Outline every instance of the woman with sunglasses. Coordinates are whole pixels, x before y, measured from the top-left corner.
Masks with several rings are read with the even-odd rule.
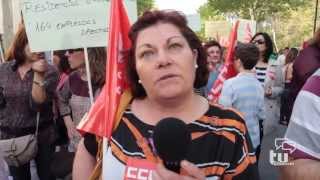
[[[265,97],[264,101],[265,106],[264,111],[265,109],[265,121],[262,125],[263,120],[260,120],[260,127],[261,141],[263,134],[263,129],[265,134],[273,130],[274,127],[277,123],[280,117],[280,96],[283,90],[284,81],[282,74],[282,68],[271,60],[273,55],[273,44],[272,40],[268,34],[263,32],[259,32],[253,36],[251,42],[257,46],[259,50],[259,59],[257,64],[255,67],[256,76],[263,86],[265,90]],[[257,147],[257,151],[260,151],[261,146]]]
[[[71,49],[66,52],[70,66],[74,71],[69,76],[58,92],[59,104],[59,111],[64,120],[64,122],[67,128],[67,132],[69,139],[71,143],[71,149],[75,149],[80,138],[80,134],[77,132],[76,127],[84,115],[86,113],[87,113],[90,107],[90,102],[89,91],[85,66],[84,52],[83,49]],[[105,48],[101,47],[102,48],[92,48],[88,49],[89,63],[91,76],[91,80],[93,88],[93,92],[95,95],[104,84],[106,55]]]
[[[273,45],[272,41],[270,37],[267,33],[260,32],[260,33],[255,34],[252,39],[251,42],[257,46],[259,50],[259,60],[255,68],[257,77],[260,82],[263,83],[265,82],[266,75],[268,64],[269,59],[271,55],[273,52]]]

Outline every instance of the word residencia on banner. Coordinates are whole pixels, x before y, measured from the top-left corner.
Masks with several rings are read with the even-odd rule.
[[[109,2],[109,0],[66,0],[63,2],[47,1],[36,3],[25,0],[23,3],[23,7],[25,11],[25,13],[31,13],[29,12],[38,13],[49,11],[58,10],[63,8],[67,8],[76,7],[84,5],[89,5],[95,3],[102,3]]]

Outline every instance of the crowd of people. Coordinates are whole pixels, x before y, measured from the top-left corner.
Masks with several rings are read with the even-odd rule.
[[[298,144],[297,151],[290,154],[291,160],[297,163],[297,167],[286,167],[282,169],[283,177],[294,179],[300,177],[308,177],[308,173],[302,170],[297,171],[296,168],[310,163],[311,177],[320,177],[316,169],[319,165],[320,155],[320,134],[316,132],[320,125],[317,121],[320,117],[319,84],[320,50],[320,29],[304,48],[287,47],[279,53],[275,52],[272,40],[267,33],[261,32],[254,35],[249,43],[236,43],[233,65],[238,74],[224,82],[218,103],[209,103],[207,97],[225,64],[224,55],[226,47],[222,47],[218,41],[212,40],[203,44],[197,36],[188,26],[185,16],[175,11],[146,11],[132,26],[129,35],[132,46],[127,52],[127,75],[133,97],[118,125],[113,132],[110,141],[110,147],[104,155],[104,168],[109,170],[103,174],[105,179],[123,179],[126,166],[131,159],[144,159],[157,165],[152,178],[157,180],[174,179],[204,179],[212,177],[226,179],[259,179],[258,164],[264,135],[270,132],[279,124],[289,126],[286,137]],[[44,53],[30,52],[28,37],[22,23],[6,55],[6,62],[0,65],[0,140],[15,138],[36,132],[38,150],[34,159],[38,175],[41,180],[47,180],[59,178],[66,179],[87,180],[93,174],[97,173],[97,157],[100,145],[95,134],[86,134],[82,137],[75,128],[92,105],[89,97],[88,75],[86,70],[84,49],[74,49],[54,51],[51,65],[45,58]],[[178,174],[167,170],[161,163],[152,142],[153,129],[160,120],[167,117],[173,117],[181,119],[186,123],[192,138],[185,161],[181,162],[182,173]],[[106,47],[88,48],[91,83],[95,98],[105,84]],[[30,161],[18,166],[9,165],[9,174],[15,180],[31,180]],[[56,155],[63,148],[72,158],[68,162]],[[6,156],[0,159],[0,179],[4,172]]]

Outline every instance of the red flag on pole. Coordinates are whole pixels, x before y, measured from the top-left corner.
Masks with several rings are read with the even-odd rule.
[[[110,13],[109,24],[108,45],[106,69],[106,79],[105,84],[99,96],[86,117],[79,123],[78,128],[80,132],[89,132],[101,137],[105,137],[110,138],[114,124],[120,117],[131,97],[128,84],[126,79],[125,70],[126,62],[121,53],[125,50],[129,49],[131,45],[128,36],[130,25],[126,10],[122,0],[110,0]]]
[[[208,95],[208,99],[213,102],[217,102],[219,97],[225,80],[230,78],[236,75],[236,72],[233,66],[234,57],[234,53],[235,45],[237,41],[237,34],[239,25],[239,21],[236,21],[236,22],[233,27],[233,28],[229,37],[229,41],[228,45],[227,54],[224,66],[223,66],[222,70],[218,76],[218,77],[210,91]]]

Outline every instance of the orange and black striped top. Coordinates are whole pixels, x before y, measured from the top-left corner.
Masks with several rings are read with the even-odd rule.
[[[199,119],[195,120],[187,125],[192,135],[192,141],[187,154],[187,160],[193,163],[203,171],[209,180],[220,179],[249,180],[255,180],[259,178],[256,160],[249,136],[247,128],[241,114],[232,109],[226,109],[217,105],[210,105],[208,111]],[[133,126],[144,138],[150,140],[148,144],[152,150],[152,142],[151,140],[154,126],[148,125],[139,119],[128,109],[124,114],[122,119],[117,128],[112,135],[111,142],[111,146],[104,156],[104,168],[107,168],[103,176],[107,179],[123,179],[127,159],[130,157],[146,159],[146,152],[138,144],[133,131],[129,126]]]

